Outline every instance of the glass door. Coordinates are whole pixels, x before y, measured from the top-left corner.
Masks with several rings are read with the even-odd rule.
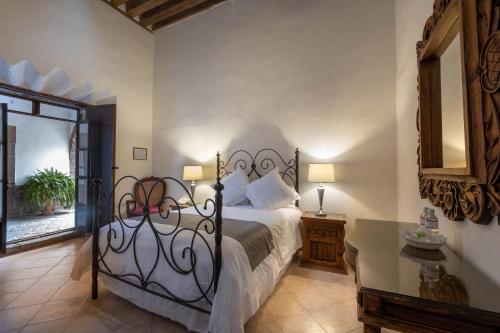
[[[85,233],[89,233],[91,230],[91,210],[90,203],[92,199],[92,194],[89,173],[89,124],[88,120],[80,120],[78,127],[78,138],[77,136],[78,145],[76,157],[77,161],[76,163],[78,167],[76,174],[77,180],[76,201],[76,226],[78,230]]]
[[[90,177],[99,176],[102,182],[102,193],[105,195],[101,197],[101,209],[100,213],[102,222],[110,211],[113,217],[115,208],[113,188],[115,181],[115,172],[118,168],[115,164],[115,159],[116,105],[112,105],[97,105],[88,107],[86,116],[89,122],[89,142],[88,140],[89,174]],[[89,192],[93,194],[93,187],[89,186]]]
[[[7,225],[7,219],[6,221],[7,211],[7,168],[7,104],[0,104],[1,108],[0,117],[0,228],[1,232],[0,239],[0,254],[5,254],[6,249]]]

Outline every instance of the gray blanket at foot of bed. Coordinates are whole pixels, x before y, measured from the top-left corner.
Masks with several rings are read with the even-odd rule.
[[[247,254],[252,271],[269,255],[274,248],[273,238],[270,229],[264,224],[253,221],[245,221],[223,218],[222,235],[233,238],[241,244]],[[192,214],[181,214],[180,227],[185,228],[195,229],[202,218],[201,216]],[[150,216],[153,223],[165,224],[177,226],[179,217],[178,214],[171,211],[168,219],[163,218],[158,214],[151,214]],[[134,220],[142,220],[143,217],[138,217]]]

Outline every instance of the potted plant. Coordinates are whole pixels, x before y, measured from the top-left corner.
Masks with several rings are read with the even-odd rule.
[[[38,170],[36,174],[29,176],[23,187],[23,191],[26,198],[29,202],[40,207],[43,215],[50,215],[54,213],[55,206],[59,204],[66,208],[70,208],[74,206],[75,196],[75,181],[70,177],[57,170],[51,169]]]

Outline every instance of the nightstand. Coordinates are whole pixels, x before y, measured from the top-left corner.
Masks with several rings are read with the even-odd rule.
[[[325,217],[318,217],[312,212],[307,212],[302,215],[302,237],[303,243],[301,263],[300,265],[304,267],[313,268],[347,274],[344,258],[344,245],[346,216],[342,214],[329,214]]]

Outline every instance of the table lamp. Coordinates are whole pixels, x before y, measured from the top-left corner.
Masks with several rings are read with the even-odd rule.
[[[202,166],[184,166],[183,173],[183,180],[191,181],[191,194],[194,200],[194,198],[196,185],[195,181],[197,180],[201,180],[203,179],[203,175]]]
[[[308,182],[319,183],[318,190],[317,188],[320,206],[318,211],[314,215],[321,217],[328,216],[323,210],[323,204],[324,190],[323,183],[331,183],[335,182],[334,165],[332,164],[309,164]]]

